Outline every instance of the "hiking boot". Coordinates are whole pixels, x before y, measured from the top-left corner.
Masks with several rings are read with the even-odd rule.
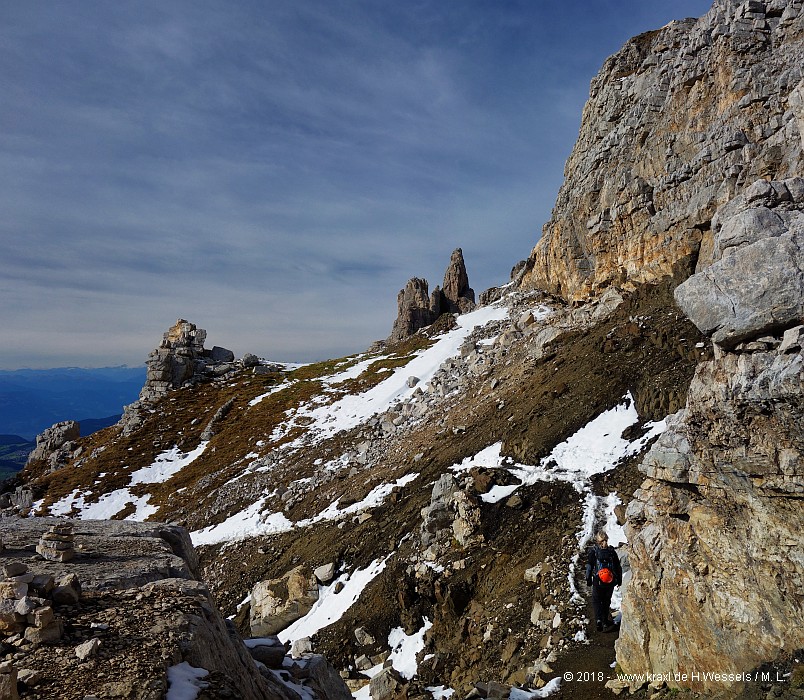
[[[600,632],[604,631],[604,626],[602,622],[598,620],[596,623],[596,632]]]
[[[613,624],[608,624],[603,627],[602,632],[607,633],[613,632],[617,629],[615,625]]]

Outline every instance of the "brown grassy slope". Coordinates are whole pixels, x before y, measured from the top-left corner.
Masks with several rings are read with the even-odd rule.
[[[575,553],[580,511],[579,495],[568,485],[542,484],[520,490],[521,507],[482,504],[484,544],[462,550],[455,545],[449,561],[466,560],[463,568],[430,580],[417,581],[407,567],[415,542],[404,537],[419,530],[422,509],[429,501],[431,485],[449,466],[502,439],[507,454],[532,464],[600,412],[615,405],[630,389],[643,420],[660,418],[683,405],[695,365],[703,351],[694,346],[703,339],[672,305],[672,284],[641,289],[606,322],[587,332],[570,333],[557,341],[546,357],[538,361],[528,358],[526,345],[516,346],[494,375],[501,383],[491,392],[488,384],[456,399],[440,413],[401,438],[388,439],[385,457],[369,470],[390,478],[403,468],[422,475],[360,524],[349,521],[340,529],[333,523],[202,551],[207,576],[230,613],[255,581],[279,576],[301,561],[315,566],[333,560],[351,568],[364,567],[375,558],[397,551],[389,566],[343,619],[319,635],[318,647],[344,668],[358,650],[351,630],[362,624],[378,639],[386,639],[390,628],[403,623],[411,630],[420,626],[422,614],[434,621],[431,649],[438,658],[421,673],[433,682],[448,682],[458,689],[471,679],[514,680],[528,660],[536,657],[544,639],[529,623],[530,608],[535,598],[548,605],[566,595],[566,563]],[[639,481],[633,461],[600,480],[601,485],[618,487],[626,501]],[[539,587],[523,583],[523,570],[552,557],[558,569]],[[297,512],[314,512],[320,506],[311,498],[296,505]],[[466,426],[465,433],[454,434],[455,426]],[[414,464],[412,456],[419,452],[425,456]],[[490,641],[481,639],[491,625]]]

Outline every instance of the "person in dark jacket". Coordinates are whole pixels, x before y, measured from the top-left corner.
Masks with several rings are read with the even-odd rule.
[[[615,627],[610,610],[610,605],[614,587],[622,584],[622,572],[619,558],[615,550],[608,546],[608,535],[602,530],[596,534],[596,545],[590,549],[587,556],[586,575],[586,582],[592,589],[592,599],[596,622],[597,631],[611,632]]]

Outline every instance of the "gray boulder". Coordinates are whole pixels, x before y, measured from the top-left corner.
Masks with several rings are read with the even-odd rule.
[[[403,689],[406,683],[399,673],[394,668],[385,668],[378,674],[371,679],[370,686],[370,695],[373,700],[391,700]]]
[[[353,696],[339,674],[323,655],[315,654],[305,658],[306,664],[307,679],[306,683],[316,694],[318,698],[324,698],[328,700],[353,700]]]
[[[715,233],[713,264],[687,280],[675,290],[676,302],[701,331],[712,336],[714,342],[725,347],[732,347],[743,341],[797,324],[804,316],[804,198],[800,198],[800,177],[778,183],[755,183],[747,192],[720,209],[713,222]]]
[[[213,346],[210,352],[210,357],[214,362],[227,363],[233,362],[235,358],[232,351],[222,347],[217,346]]]
[[[247,368],[259,366],[260,362],[259,358],[255,355],[251,353],[247,353],[243,355],[242,362],[243,366]]]
[[[55,424],[41,433],[36,438],[36,447],[30,454],[28,458],[29,463],[35,461],[49,459],[52,454],[56,453],[64,446],[76,440],[80,437],[80,427],[78,422],[74,421],[63,421]]]
[[[259,637],[274,635],[308,613],[318,598],[318,585],[315,575],[305,566],[300,565],[279,578],[258,582],[252,590],[252,597],[250,611],[250,628],[252,636]]]

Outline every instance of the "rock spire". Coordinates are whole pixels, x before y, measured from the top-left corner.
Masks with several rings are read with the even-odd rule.
[[[475,308],[475,292],[470,286],[461,248],[457,248],[453,252],[444,276],[443,288],[436,287],[430,295],[428,281],[421,278],[411,278],[397,296],[398,314],[387,342],[395,343],[405,339],[420,329],[430,325],[444,313],[466,313]]]

